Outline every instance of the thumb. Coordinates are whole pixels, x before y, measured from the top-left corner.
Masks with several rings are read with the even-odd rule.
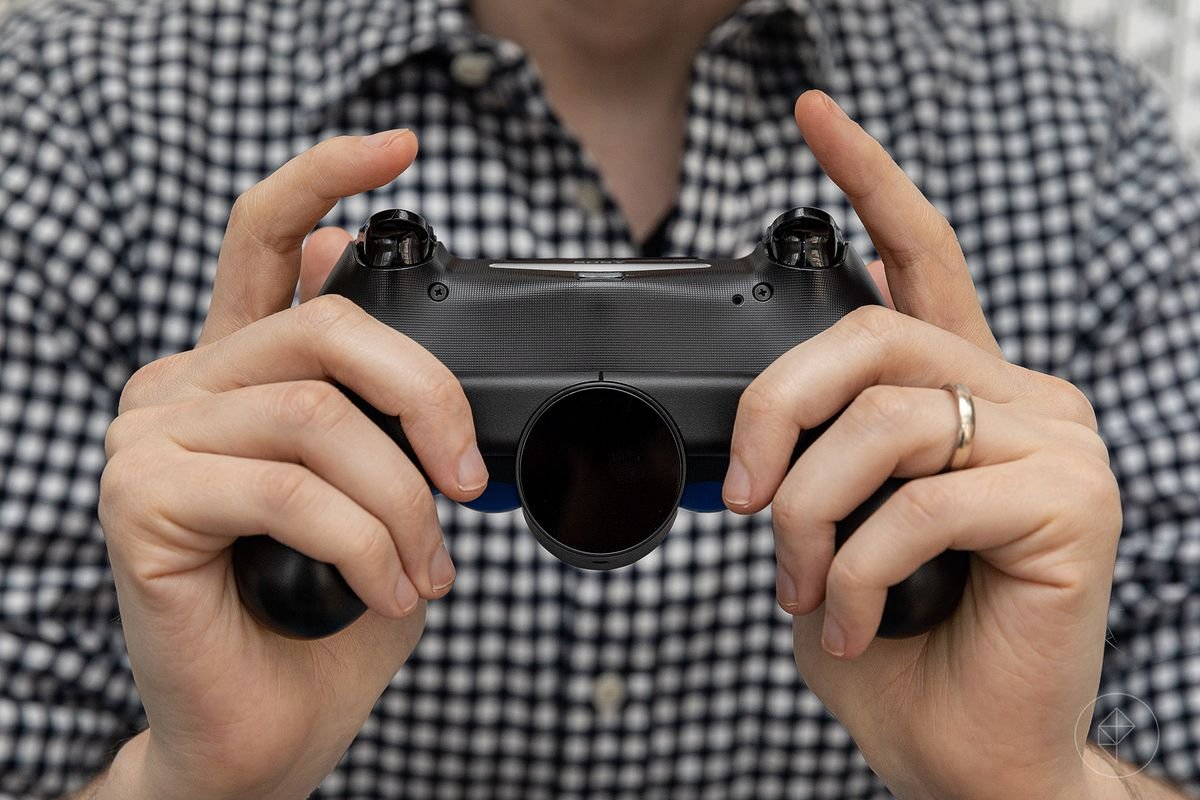
[[[335,227],[319,228],[311,233],[305,242],[302,253],[299,284],[300,294],[300,302],[305,302],[317,296],[333,268],[353,237],[345,230]]]

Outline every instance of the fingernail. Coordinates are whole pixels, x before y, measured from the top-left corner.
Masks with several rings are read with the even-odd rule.
[[[419,596],[414,586],[407,576],[402,574],[396,585],[395,594],[398,605],[402,613],[406,615],[411,612],[419,600]]]
[[[825,101],[830,111],[840,117],[840,118],[848,121],[849,117],[846,113],[827,93],[825,96]]]
[[[394,141],[399,138],[410,133],[409,129],[403,128],[378,132],[365,137],[365,143],[370,146],[374,147],[383,148],[389,145]]]
[[[790,613],[794,613],[798,604],[798,591],[795,582],[782,565],[777,565],[777,590],[778,602],[782,608]]]
[[[839,624],[827,610],[825,617],[822,636],[822,646],[830,655],[840,658],[845,655],[845,633]]]
[[[460,459],[458,477],[458,488],[464,492],[472,492],[483,486],[488,481],[488,472],[477,445],[472,444],[463,454]]]
[[[430,566],[430,578],[435,592],[439,592],[450,586],[455,580],[456,572],[451,558],[443,542],[434,556]]]
[[[750,477],[745,467],[737,457],[731,457],[724,485],[724,497],[728,505],[743,506],[749,504],[751,493]]]

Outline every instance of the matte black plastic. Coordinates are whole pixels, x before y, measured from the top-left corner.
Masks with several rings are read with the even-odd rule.
[[[419,214],[397,208],[373,214],[363,226],[355,243],[355,248],[362,263],[374,268],[407,267],[423,263],[430,258],[436,239],[432,228]]]
[[[311,559],[267,536],[237,538],[232,549],[232,561],[239,594],[250,613],[262,624],[281,635],[302,639],[322,638],[340,631],[358,618],[367,609],[333,565]]]
[[[835,221],[826,212],[810,208],[797,208],[780,215],[767,230],[763,242],[768,257],[782,266],[821,269],[839,266],[842,259],[845,242]]]
[[[906,638],[924,633],[947,619],[955,610],[963,593],[968,575],[969,552],[948,550],[928,562],[907,578],[889,589],[877,635],[886,638]],[[837,525],[836,545],[839,549],[852,533],[894,493],[906,481],[894,478],[889,480],[863,504]]]
[[[730,439],[739,397],[755,376],[791,348],[826,329],[855,308],[883,302],[862,261],[826,212],[805,208],[785,212],[768,229],[759,245],[744,258],[701,262],[691,259],[530,260],[517,263],[452,257],[418,214],[397,210],[374,214],[332,271],[321,293],[342,294],[431,352],[457,376],[471,405],[479,444],[490,473],[489,492],[511,498],[513,484],[521,484],[519,454],[526,427],[548,400],[575,386],[600,386],[642,398],[641,407],[659,409],[678,438],[658,436],[660,468],[683,451],[683,493],[718,492],[727,467]],[[934,560],[890,592],[882,635],[912,635],[927,630],[954,612],[965,581],[965,555],[952,553]],[[326,591],[327,576],[285,563],[288,577],[266,582],[239,576],[239,587],[259,620],[288,635],[309,636],[313,630],[337,630],[350,608],[340,600],[332,603],[328,625],[317,624],[310,612],[290,619],[269,601],[247,596],[267,589],[305,598]],[[528,522],[544,546],[568,563],[587,568],[611,568],[629,563],[657,545],[674,519],[674,512],[615,539],[627,548],[609,551],[593,542],[583,549],[569,545],[554,520],[524,508]],[[421,467],[397,420],[381,414],[347,390],[347,395]],[[886,487],[840,526],[847,534],[891,493]],[[407,264],[427,243],[430,255],[423,263]],[[811,442],[819,430],[801,437],[794,458]],[[374,230],[385,257],[370,250]],[[415,236],[408,244],[396,244],[397,235]],[[430,285],[447,287],[434,298]]]
[[[654,399],[635,389],[609,380],[577,384],[548,399],[531,417],[520,438],[516,456],[517,488],[527,524],[545,548],[566,562],[595,569],[609,569],[631,564],[655,548],[668,533],[677,513],[684,487],[685,443],[669,415]]]

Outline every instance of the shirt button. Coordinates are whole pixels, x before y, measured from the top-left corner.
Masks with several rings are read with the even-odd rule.
[[[465,52],[455,56],[450,65],[450,73],[453,79],[461,85],[470,88],[478,88],[486,84],[494,68],[494,60],[489,54],[480,52]]]
[[[576,190],[576,199],[580,208],[590,214],[599,214],[604,210],[605,204],[604,194],[599,186],[594,181],[585,181],[580,183]]]
[[[593,703],[598,713],[603,717],[611,718],[617,715],[623,704],[625,697],[625,682],[619,674],[612,672],[605,672],[596,677],[593,687]]]

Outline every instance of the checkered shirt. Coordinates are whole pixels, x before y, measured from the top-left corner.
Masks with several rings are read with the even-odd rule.
[[[43,0],[0,23],[0,798],[47,798],[82,785],[144,721],[124,646],[97,508],[104,436],[124,383],[139,365],[191,346],[204,318],[227,217],[235,197],[295,154],[330,136],[409,126],[421,137],[419,161],[392,185],[343,201],[326,222],[354,229],[371,211],[398,206],[421,211],[457,255],[518,258],[637,256],[637,248],[595,162],[549,108],[536,71],[517,46],[479,33],[463,0]],[[1121,757],[1200,789],[1200,384],[1200,180],[1173,141],[1161,95],[1099,42],[1007,0],[749,0],[708,37],[693,63],[677,208],[664,230],[665,253],[713,258],[746,254],[773,216],[794,205],[820,205],[840,218],[860,253],[873,253],[865,230],[802,142],[791,115],[799,91],[822,86],[883,143],[956,227],[994,332],[1012,361],[1071,379],[1092,399],[1122,487],[1126,523],[1117,566],[1098,722],[1140,700],[1154,715],[1121,740]],[[801,681],[793,660],[790,619],[775,605],[771,515],[681,514],[662,548],[627,569],[596,573],[567,567],[539,548],[517,512],[485,515],[438,501],[459,578],[448,598],[431,604],[425,635],[315,798],[638,798],[888,798],[848,734]]]

